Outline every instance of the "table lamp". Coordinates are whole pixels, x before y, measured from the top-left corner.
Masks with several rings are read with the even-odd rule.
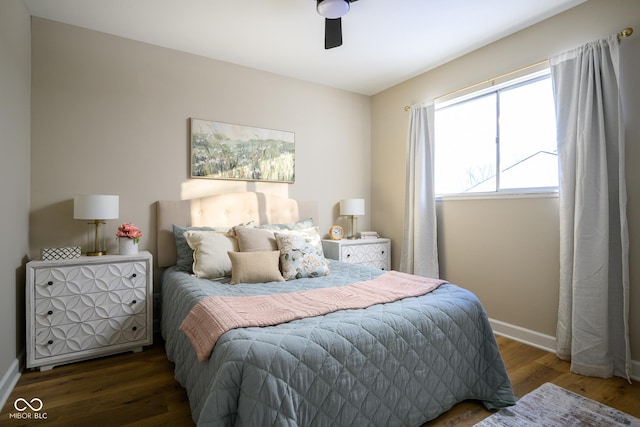
[[[340,202],[340,216],[349,216],[351,220],[351,234],[346,238],[351,239],[355,239],[357,230],[356,229],[355,223],[357,219],[356,216],[365,214],[365,199],[342,199]]]
[[[110,219],[115,219],[119,217],[119,196],[115,195],[76,195],[74,198],[74,219],[79,219],[92,220],[88,224],[95,227],[90,227],[89,238],[89,248],[93,242],[93,250],[85,252],[89,256],[100,256],[106,254],[106,248],[104,236],[104,227],[100,226],[106,224],[105,220]]]

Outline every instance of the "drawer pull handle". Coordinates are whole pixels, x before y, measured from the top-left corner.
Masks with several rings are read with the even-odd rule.
[[[137,303],[137,300],[133,300],[131,304],[134,305]]]
[[[382,249],[381,254],[383,254],[384,256],[385,252],[384,249],[383,251]]]
[[[52,315],[53,313],[52,309],[51,311],[50,309],[47,313],[48,315]]]
[[[48,281],[47,284],[48,286],[52,286],[53,285],[53,281]]]
[[[347,254],[347,258],[349,258],[351,255],[352,254]]]
[[[131,330],[136,331],[137,329],[137,327],[135,326],[131,328],[133,329]]]
[[[52,345],[53,344],[53,340],[49,340],[47,343],[48,345]]]
[[[134,273],[132,275],[133,278],[137,277],[137,275],[138,274]]]

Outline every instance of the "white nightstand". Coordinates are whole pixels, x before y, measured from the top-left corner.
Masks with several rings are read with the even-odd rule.
[[[48,370],[58,365],[126,351],[141,351],[144,346],[153,344],[152,256],[148,251],[133,255],[111,255],[91,257],[83,256],[74,259],[51,261],[32,261],[27,264],[26,305],[26,327],[27,367]]]
[[[379,238],[375,239],[354,239],[332,240],[322,240],[323,250],[325,257],[345,262],[366,265],[384,270],[390,270],[390,239],[384,238]]]

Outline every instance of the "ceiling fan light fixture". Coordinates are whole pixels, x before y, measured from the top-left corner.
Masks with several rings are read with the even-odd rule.
[[[317,12],[322,16],[328,19],[336,19],[340,18],[346,14],[350,10],[350,6],[348,1],[344,0],[319,0],[317,3]]]

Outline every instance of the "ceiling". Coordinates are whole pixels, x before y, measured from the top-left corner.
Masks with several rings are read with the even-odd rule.
[[[361,0],[351,4],[351,10],[342,20],[344,43],[341,47],[324,50],[324,18],[317,14],[313,0],[23,0],[31,15],[82,27],[287,76],[368,95],[374,94],[586,1],[580,0]]]

